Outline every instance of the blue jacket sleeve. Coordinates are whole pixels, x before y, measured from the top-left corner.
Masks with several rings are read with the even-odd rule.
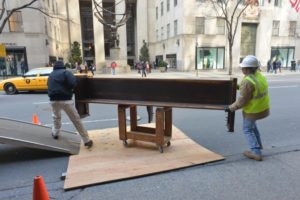
[[[65,72],[65,76],[67,84],[67,85],[70,89],[74,89],[76,87],[77,83],[76,77],[72,74],[73,73],[67,70]]]

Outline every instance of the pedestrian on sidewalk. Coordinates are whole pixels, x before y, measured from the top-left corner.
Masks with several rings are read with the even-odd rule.
[[[275,59],[272,63],[273,73],[276,74],[277,74],[277,64]]]
[[[291,71],[295,71],[296,73],[296,61],[293,59],[291,62]]]
[[[281,67],[282,63],[280,58],[278,58],[276,62],[276,69],[280,70],[279,71],[280,74],[281,72]]]
[[[74,102],[72,100],[73,91],[76,85],[76,79],[72,72],[68,71],[65,67],[62,61],[56,61],[56,62],[53,68],[53,72],[49,75],[48,82],[48,95],[50,98],[50,102],[52,109],[53,124],[52,131],[52,137],[57,140],[59,137],[61,126],[61,110],[64,110],[81,136],[85,146],[88,148],[92,147],[93,141],[89,139],[89,136],[81,121],[80,117],[77,111],[74,106]]]
[[[112,75],[115,75],[116,74],[116,70],[117,64],[114,60],[111,64]]]
[[[225,107],[225,112],[232,112],[237,110],[241,108],[243,109],[243,131],[251,151],[245,151],[244,154],[247,157],[258,161],[262,161],[263,159],[261,151],[263,148],[259,131],[256,124],[256,120],[259,120],[265,118],[269,115],[269,111],[270,107],[268,89],[268,84],[265,77],[259,72],[260,63],[256,57],[252,55],[249,55],[244,58],[240,64],[243,74],[245,75],[241,83],[240,88],[240,95],[238,99],[234,103],[230,105]]]
[[[143,60],[141,65],[142,69],[142,77],[147,77],[146,70],[146,64]]]
[[[267,63],[267,73],[271,72],[272,70],[272,61],[270,58]]]

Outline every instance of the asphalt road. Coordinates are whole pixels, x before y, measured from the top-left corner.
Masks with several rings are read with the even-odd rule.
[[[75,200],[84,199],[166,199],[255,199],[281,199],[298,199],[300,195],[300,163],[299,159],[300,141],[300,113],[300,74],[294,75],[272,75],[268,77],[271,100],[271,117],[257,122],[262,136],[265,158],[264,162],[256,162],[243,157],[242,152],[248,148],[242,133],[242,119],[240,111],[236,113],[235,133],[227,133],[225,123],[225,113],[221,111],[186,109],[174,109],[173,118],[174,125],[180,129],[198,143],[215,152],[225,156],[227,160],[206,165],[202,165],[160,174],[94,186],[65,192],[63,188],[63,183],[60,179],[61,174],[66,171],[68,162],[68,155],[40,150],[24,148],[0,144],[0,199],[14,199],[23,200],[32,198],[33,178],[37,175],[43,175],[51,199],[70,199]],[[33,114],[37,114],[42,124],[52,126],[51,112],[46,93],[23,93],[16,95],[6,95],[0,91],[0,117],[10,118],[30,122]],[[83,120],[85,126],[88,130],[117,127],[117,107],[113,105],[102,105],[96,104],[91,106],[91,116]],[[147,122],[146,107],[138,107],[138,113],[141,117],[140,123]],[[68,119],[64,115],[63,120],[63,130],[76,131]]]

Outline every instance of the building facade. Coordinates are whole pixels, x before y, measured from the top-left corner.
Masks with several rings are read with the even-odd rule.
[[[222,70],[227,71],[229,63],[228,54],[229,55],[226,25],[224,19],[217,15],[212,5],[204,0],[193,0],[189,1],[177,0],[123,0],[119,1],[113,0],[39,0],[33,6],[44,12],[33,9],[23,9],[15,13],[9,20],[0,36],[0,42],[6,46],[7,75],[21,75],[21,63],[25,61],[30,68],[44,66],[57,60],[68,62],[70,54],[71,44],[76,41],[80,43],[84,62],[88,64],[95,63],[98,73],[103,73],[112,60],[111,50],[114,46],[110,27],[100,23],[95,14],[97,6],[95,2],[100,4],[101,8],[118,15],[103,14],[103,18],[110,22],[114,16],[117,23],[126,10],[130,12],[130,17],[126,23],[118,28],[119,59],[133,67],[139,59],[140,50],[145,41],[148,45],[150,56],[150,63],[158,64],[160,60],[166,61],[169,67],[179,71],[192,71],[196,68],[203,70]],[[239,21],[232,50],[233,54],[233,71],[238,70],[238,64],[243,57],[249,54],[256,55],[264,67],[269,59],[281,59],[283,69],[290,67],[291,59],[300,60],[300,17],[290,1],[274,0],[258,0],[256,5],[247,8]],[[7,11],[26,2],[20,0],[6,1]],[[232,7],[237,2],[232,0]],[[242,9],[243,3],[237,8]]]
[[[226,25],[223,19],[216,14],[215,10],[208,1],[202,0],[185,1],[179,0],[159,0],[155,2],[156,14],[151,19],[155,21],[155,39],[151,42],[150,51],[153,59],[164,59],[174,68],[181,71],[187,71],[194,70],[195,68],[207,70],[228,70],[229,60],[229,55]],[[262,66],[266,66],[268,59],[281,59],[283,69],[290,67],[291,60],[296,60],[300,59],[300,17],[289,1],[273,0],[260,0],[255,2],[256,4],[248,7],[240,18],[232,50],[233,54],[233,71],[238,70],[238,65],[243,57],[249,54],[256,55],[261,62]],[[231,10],[235,6],[237,1],[231,1]],[[241,9],[245,6],[241,4],[237,9]]]

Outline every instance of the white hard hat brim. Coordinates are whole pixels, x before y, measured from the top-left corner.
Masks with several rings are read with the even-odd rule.
[[[242,68],[257,68],[261,66],[260,62],[258,60],[258,66],[248,65],[243,64],[245,63],[241,63],[238,65]]]
[[[242,68],[248,67],[242,63],[241,63],[238,65]]]

